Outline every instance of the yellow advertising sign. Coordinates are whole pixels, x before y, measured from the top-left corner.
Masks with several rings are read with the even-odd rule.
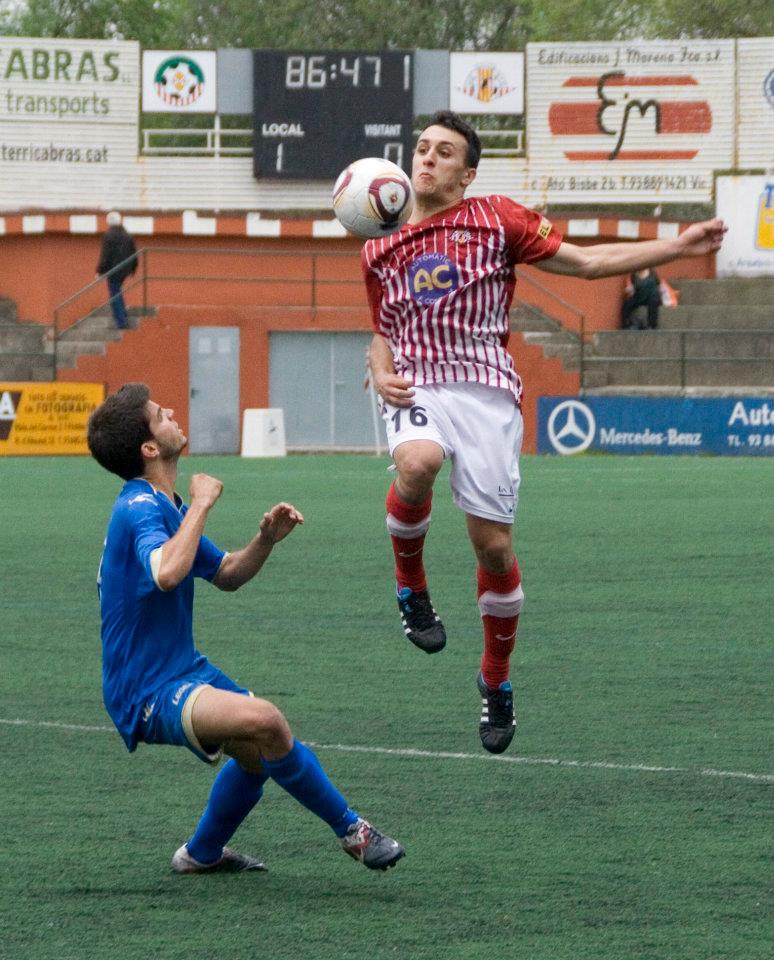
[[[103,384],[64,382],[0,382],[0,455],[47,455],[88,453],[86,438],[86,427],[89,415],[104,399],[105,392]]]
[[[774,250],[774,183],[767,183],[759,199],[757,229],[755,246],[759,249],[766,250]]]

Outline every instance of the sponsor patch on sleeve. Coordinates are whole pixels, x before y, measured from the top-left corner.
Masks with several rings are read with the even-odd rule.
[[[552,230],[552,225],[547,219],[543,217],[538,228],[538,235],[543,239],[547,239],[550,234]]]

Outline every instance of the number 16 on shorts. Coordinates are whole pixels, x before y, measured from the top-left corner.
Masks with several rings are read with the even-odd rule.
[[[432,440],[436,442],[444,449],[444,453],[448,453],[448,447],[442,438],[439,425],[436,421],[436,411],[424,404],[414,404],[410,408],[400,407],[384,404],[382,410],[382,415],[385,423],[389,449],[391,454],[398,445],[410,440]]]
[[[409,408],[396,408],[394,413],[389,416],[392,423],[392,428],[395,434],[400,433],[402,422],[405,426],[407,418],[409,424],[414,427],[425,427],[428,423],[428,419],[425,408],[419,405],[414,405]]]

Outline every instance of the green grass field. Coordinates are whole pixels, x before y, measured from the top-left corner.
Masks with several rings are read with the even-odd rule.
[[[271,461],[192,457],[181,462],[181,492],[193,471],[210,471],[226,483],[207,530],[224,548],[243,545],[264,509],[281,498],[296,502],[308,521],[278,548],[259,578],[234,596],[200,585],[196,622],[199,646],[228,672],[282,707],[299,737],[316,744],[320,758],[355,807],[406,845],[407,857],[390,873],[369,873],[341,853],[331,832],[271,783],[233,845],[266,858],[269,874],[180,878],[169,871],[170,854],[190,834],[209,790],[213,773],[184,750],[148,746],[128,755],[102,708],[96,570],[106,521],[118,483],[86,458],[3,460],[0,727],[2,842],[0,846],[0,958],[43,960],[388,960],[755,960],[773,955],[770,849],[772,672],[771,667],[772,465],[763,459],[526,457],[516,539],[527,598],[513,666],[520,728],[511,750],[500,759],[484,754],[478,742],[475,680],[481,648],[472,553],[444,482],[438,484],[426,554],[433,599],[447,626],[449,645],[439,657],[426,657],[404,640],[392,595],[391,558],[383,514],[387,460],[352,456],[300,456]]]

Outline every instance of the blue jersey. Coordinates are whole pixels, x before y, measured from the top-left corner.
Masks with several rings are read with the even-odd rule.
[[[162,591],[155,582],[151,568],[151,554],[177,532],[187,509],[176,494],[175,503],[144,479],[134,479],[126,483],[115,503],[108,527],[98,580],[102,622],[103,680],[103,698],[108,712],[130,750],[136,747],[143,706],[159,686],[207,664],[207,659],[194,647],[192,625],[195,575],[212,581],[225,554],[207,538],[202,535],[192,570],[174,590]]]

